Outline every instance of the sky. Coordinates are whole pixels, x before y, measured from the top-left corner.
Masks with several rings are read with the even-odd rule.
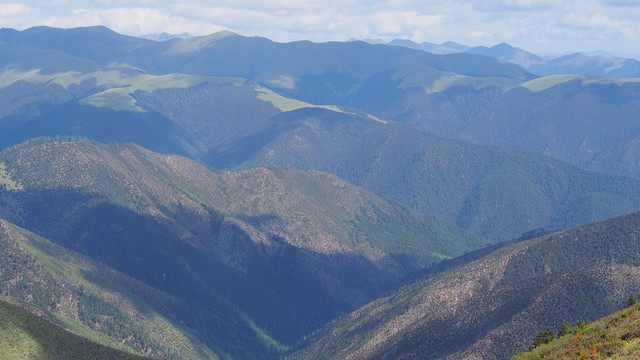
[[[374,0],[220,0],[216,1],[196,0],[191,1],[145,0],[34,0],[28,1],[0,0],[0,27],[22,30],[34,26],[42,25],[64,28],[99,25],[104,25],[120,33],[136,36],[159,33],[205,35],[222,30],[229,30],[245,36],[263,36],[279,42],[310,40],[315,42],[369,39],[388,41],[395,39],[408,39],[417,42],[441,43],[449,40],[472,46],[484,45],[489,46],[504,42],[541,55],[564,54],[579,51],[585,53],[601,50],[625,56],[640,57],[640,0]]]

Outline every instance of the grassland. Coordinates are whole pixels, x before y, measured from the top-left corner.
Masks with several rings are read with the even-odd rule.
[[[565,335],[550,343],[536,348],[530,352],[517,354],[513,360],[527,360],[546,359],[550,360],[571,359],[640,359],[640,304],[636,304],[603,319],[591,323],[584,329]]]
[[[548,76],[537,78],[519,85],[534,92],[539,92],[570,81],[577,80],[581,81],[583,86],[587,86],[591,84],[601,84],[606,85],[610,84],[615,85],[621,85],[625,83],[636,82],[640,82],[640,79],[631,79],[609,78],[585,75],[552,75]]]
[[[69,359],[82,360],[105,360],[109,359],[116,360],[142,360],[144,357],[104,346],[70,332],[45,320],[18,306],[0,299],[0,358],[7,360],[65,360]]]

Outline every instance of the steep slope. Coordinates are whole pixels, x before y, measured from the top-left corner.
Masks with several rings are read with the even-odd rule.
[[[379,117],[404,123],[419,129],[443,136],[481,144],[513,146],[553,156],[592,169],[638,177],[640,173],[638,165],[638,144],[640,140],[640,132],[637,109],[640,105],[637,94],[640,88],[637,79],[617,80],[579,76],[560,76],[536,79],[507,91],[496,88],[475,89],[469,88],[451,88],[439,93],[431,94],[415,89],[391,98],[386,102],[362,104],[361,108]]]
[[[171,358],[171,354],[187,359],[215,358],[214,354],[195,339],[188,328],[180,326],[174,309],[186,306],[183,302],[77,253],[70,251],[4,220],[0,220],[0,274],[1,280],[0,293],[23,304],[29,304],[27,308],[45,319],[103,345],[158,358]],[[50,332],[58,335],[50,338],[29,324],[15,325],[8,330],[27,346],[24,351],[40,352],[69,350],[78,351],[87,346],[88,341],[74,339],[80,348],[60,348],[62,344],[50,344],[60,338],[60,330]],[[83,356],[89,357],[95,354],[91,352]]]
[[[117,350],[95,343],[65,330],[43,319],[38,317],[19,307],[4,300],[0,300],[0,357],[7,360],[32,359],[40,359],[61,360],[70,359],[87,360],[91,359],[95,360],[112,359],[133,360],[144,359],[143,357]]]
[[[565,228],[617,216],[637,210],[640,199],[640,182],[629,178],[589,172],[551,158],[516,150],[477,146],[439,138],[407,129],[396,124],[384,124],[348,114],[338,114],[321,109],[301,109],[274,116],[266,127],[240,142],[213,161],[214,165],[224,167],[264,165],[287,168],[309,168],[327,171],[367,189],[390,196],[426,214],[436,214],[493,242],[512,239],[529,230],[537,228]]]
[[[515,151],[479,147],[437,138],[381,121],[355,108],[331,106],[322,107],[283,97],[258,84],[241,79],[177,75],[155,76],[114,71],[107,73],[89,73],[81,76],[33,75],[0,90],[8,115],[0,119],[0,146],[12,145],[35,136],[69,135],[86,137],[103,142],[131,141],[155,151],[185,155],[220,168],[248,167],[265,165],[292,168],[315,168],[330,172],[360,186],[389,196],[426,214],[436,214],[491,241],[507,240],[533,228],[565,228],[634,211],[638,192],[632,180],[586,173],[534,155]],[[614,120],[632,111],[632,107],[611,104],[609,121],[616,123],[597,133],[598,123],[576,129],[567,124],[553,131],[558,137],[548,148],[565,150],[582,145],[564,142],[561,136],[575,136],[582,131],[606,143],[617,141],[622,144],[633,137],[632,122]],[[472,141],[480,141],[482,134],[495,134],[488,140],[507,144],[515,138],[531,143],[535,136],[525,136],[521,126],[510,121],[512,110],[499,118],[492,127],[462,129],[461,132],[473,134]],[[466,93],[470,96],[495,97],[497,92],[513,103],[524,104],[514,91],[505,94],[497,90]],[[551,112],[555,106],[535,117],[540,134],[546,135]],[[587,117],[577,117],[583,103],[589,103],[592,97],[575,102],[576,117],[583,123]],[[617,164],[612,155],[597,155],[601,164]],[[470,101],[461,94],[452,104],[461,109]],[[443,124],[441,128],[456,137],[454,123]],[[541,99],[558,95],[556,90],[540,95]],[[527,116],[526,106],[521,106],[518,116]],[[633,165],[635,157],[631,154],[625,159]],[[540,146],[532,146],[532,150],[541,151]],[[547,171],[549,166],[562,170]],[[64,80],[70,83],[66,85],[56,83]],[[511,209],[505,216],[505,206]]]
[[[133,145],[98,146],[90,143],[36,140],[4,151],[0,155],[5,170],[4,183],[13,185],[2,193],[2,217],[68,248],[87,255],[174,297],[188,305],[175,310],[175,318],[195,332],[199,339],[218,353],[237,358],[269,357],[336,316],[370,300],[393,282],[411,272],[440,260],[479,247],[482,241],[444,221],[414,212],[328,174],[315,171],[287,171],[259,168],[240,172],[216,171],[182,157],[156,154]]]
[[[523,351],[536,334],[548,326],[558,328],[563,320],[573,323],[585,318],[598,318],[622,308],[630,293],[635,293],[640,286],[640,212],[630,215],[561,232],[503,247],[487,256],[456,269],[420,280],[387,297],[378,300],[331,324],[312,339],[304,350],[295,354],[294,358],[349,358],[353,359],[410,358],[507,358],[515,351]]]
[[[35,137],[64,135],[85,137],[101,142],[134,142],[155,151],[184,155],[205,161],[209,161],[209,153],[221,152],[238,140],[250,134],[278,113],[307,107],[321,107],[338,112],[353,111],[334,106],[318,106],[281,96],[259,84],[245,79],[174,74],[160,76],[144,74],[123,67],[98,67],[87,70],[52,72],[39,69],[5,70],[0,84],[0,147],[7,147]]]
[[[584,328],[576,329],[574,333],[567,334],[548,344],[541,346],[530,352],[518,354],[512,359],[516,360],[533,359],[547,359],[551,360],[571,358],[590,359],[632,359],[640,356],[640,305],[634,305],[607,317],[591,323]]]

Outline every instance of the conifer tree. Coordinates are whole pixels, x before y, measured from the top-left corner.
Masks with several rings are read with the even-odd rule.
[[[548,326],[545,330],[541,332],[534,338],[533,343],[529,346],[529,350],[533,350],[539,346],[546,344],[556,339],[556,335],[554,331]]]
[[[574,333],[574,331],[570,324],[565,321],[563,321],[563,322],[560,329],[558,333],[558,337],[560,337]]]
[[[630,307],[636,304],[637,302],[636,298],[635,298],[634,294],[631,294],[627,302],[627,307]]]

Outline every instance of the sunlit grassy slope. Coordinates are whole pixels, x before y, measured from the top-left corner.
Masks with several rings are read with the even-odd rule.
[[[540,346],[529,352],[516,355],[513,360],[530,360],[545,359],[549,360],[572,359],[640,359],[640,304],[636,304],[607,317],[591,323],[576,332],[561,337],[548,344]]]
[[[72,333],[36,316],[22,308],[4,300],[0,300],[0,358],[7,360],[65,360],[69,359],[86,360],[131,360],[146,359],[141,356],[104,346]]]

